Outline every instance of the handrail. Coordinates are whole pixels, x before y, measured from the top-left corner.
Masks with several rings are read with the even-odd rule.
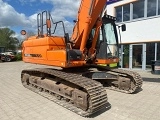
[[[46,26],[46,32],[48,33],[45,33],[49,36],[52,36],[50,35],[55,34],[58,24],[61,23],[61,24],[63,28],[64,37],[66,33],[65,31],[64,22],[62,21],[54,22],[52,17],[50,13],[51,12],[45,11],[42,12],[37,14],[37,24],[38,32],[38,36],[43,36],[44,34],[44,26]],[[51,20],[51,23],[56,26],[54,27],[53,32],[51,32],[51,28],[47,28],[47,25],[45,21],[44,23],[44,19],[47,20]]]

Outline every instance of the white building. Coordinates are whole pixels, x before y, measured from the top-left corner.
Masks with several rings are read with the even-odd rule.
[[[121,64],[120,62],[122,68],[127,66],[126,62],[127,63],[128,63],[130,69],[138,68],[143,70],[150,69],[151,67],[151,60],[160,60],[160,0],[110,0],[108,1],[112,2],[107,5],[107,14],[117,17],[117,24],[126,24],[126,30],[125,32],[121,32],[121,46],[120,50],[121,52],[120,56],[121,60]]]

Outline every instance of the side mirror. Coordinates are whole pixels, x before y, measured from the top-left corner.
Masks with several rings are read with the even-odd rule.
[[[47,28],[51,28],[51,22],[48,18],[46,21]]]
[[[121,27],[122,31],[126,31],[126,25],[124,23]]]

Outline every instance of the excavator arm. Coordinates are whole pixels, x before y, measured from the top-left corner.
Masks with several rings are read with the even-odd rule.
[[[73,33],[71,39],[71,41],[73,41],[75,45],[75,48],[80,49],[82,51],[86,48],[86,44],[88,39],[89,39],[89,35],[92,29],[97,27],[96,25],[98,24],[99,26],[99,22],[103,22],[101,20],[101,16],[104,8],[106,4],[106,0],[82,0],[80,6],[78,13],[77,20],[74,27]]]

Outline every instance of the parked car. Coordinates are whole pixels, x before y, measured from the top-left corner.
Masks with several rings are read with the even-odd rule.
[[[1,53],[1,61],[5,62],[9,62],[15,60],[15,54],[14,56],[13,52],[3,52],[5,53]]]

